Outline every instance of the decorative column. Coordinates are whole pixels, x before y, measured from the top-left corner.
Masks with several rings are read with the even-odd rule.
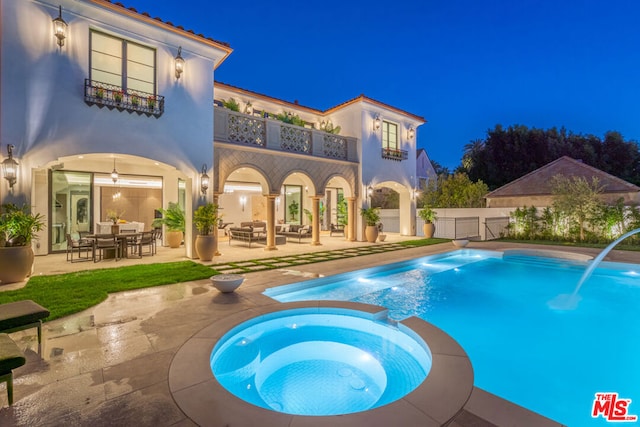
[[[320,216],[319,212],[320,212],[319,206],[321,197],[319,196],[313,196],[312,199],[312,245],[317,246],[321,245],[319,240],[320,232]]]
[[[213,228],[214,244],[214,256],[219,256],[223,255],[219,252],[218,229],[218,223],[216,223]],[[213,195],[213,204],[217,206],[218,206],[218,215],[220,215],[219,208],[218,199],[219,195],[215,193]]]
[[[271,195],[270,194],[265,196],[267,201],[267,242],[266,246],[264,250],[267,251],[277,250],[275,242],[275,200],[278,194]]]
[[[347,240],[352,242],[356,240],[356,217],[355,213],[356,199],[355,197],[348,197],[347,200],[347,216],[348,220],[347,235]]]

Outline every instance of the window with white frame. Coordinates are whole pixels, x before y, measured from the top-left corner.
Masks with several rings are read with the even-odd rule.
[[[398,125],[385,121],[383,121],[382,126],[382,147],[387,149],[391,149],[395,150],[398,149]]]
[[[155,86],[156,50],[148,47],[96,31],[91,31],[90,79],[95,82],[100,82],[122,87],[123,90],[140,91],[155,94]]]

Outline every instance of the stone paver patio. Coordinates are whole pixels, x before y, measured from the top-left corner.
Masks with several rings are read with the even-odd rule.
[[[28,363],[14,372],[15,404],[8,408],[5,389],[0,385],[0,426],[67,426],[71,425],[112,426],[190,426],[195,425],[175,404],[168,387],[168,371],[174,355],[187,340],[202,329],[231,314],[278,303],[261,294],[265,288],[297,282],[306,278],[339,273],[455,249],[449,242],[432,246],[399,250],[301,265],[291,265],[268,271],[245,273],[245,281],[235,294],[222,294],[211,287],[208,280],[171,285],[113,294],[104,302],[83,312],[47,323],[44,327],[44,343],[41,358],[37,353],[37,342],[34,331],[17,332],[11,336],[25,352]],[[470,399],[451,426],[529,425],[559,425],[475,388]],[[618,261],[640,263],[640,253],[614,251],[609,258]],[[520,246],[508,243],[472,242],[469,247],[496,249]],[[272,259],[280,254],[295,264],[299,257],[286,253],[267,253],[264,258]],[[54,255],[36,261],[36,275],[46,262],[56,263]],[[372,415],[370,425],[392,425],[393,420],[377,419]],[[600,251],[594,249],[570,249],[593,256]],[[57,265],[57,269],[82,268],[83,264]],[[219,260],[231,268],[239,259]],[[328,256],[327,247],[320,247],[321,256]],[[214,418],[208,425],[222,425]],[[146,257],[155,262],[164,258],[160,257]],[[564,248],[543,247],[547,249],[568,250]],[[364,245],[358,241],[347,246]],[[242,270],[235,267],[225,272]],[[253,250],[243,253],[259,254]],[[340,417],[334,417],[337,425]]]

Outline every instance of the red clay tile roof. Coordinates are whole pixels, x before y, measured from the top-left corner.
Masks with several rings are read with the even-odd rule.
[[[600,184],[603,188],[603,193],[617,193],[640,192],[640,187],[635,185],[567,156],[564,156],[513,181],[487,194],[485,198],[509,197],[543,195],[552,195],[551,182],[551,178],[556,175],[563,175],[567,177],[575,176],[585,178],[590,181],[594,176],[598,178]]]
[[[193,30],[183,28],[185,27],[175,25],[169,21],[164,21],[158,17],[152,18],[148,12],[139,12],[133,7],[128,8],[119,2],[113,2],[110,0],[89,0],[89,1],[103,6],[115,12],[132,17],[141,21],[164,28],[195,40],[218,48],[226,52],[225,56],[217,65],[223,62],[232,51],[230,47],[229,43],[215,40],[202,34],[196,34]]]
[[[230,90],[241,93],[258,98],[261,98],[267,101],[272,102],[289,107],[299,109],[303,109],[315,114],[321,115],[325,113],[320,110],[310,107],[305,106],[298,103],[297,101],[291,102],[269,96],[261,93],[246,89],[242,88],[229,84],[218,81],[214,81],[214,91],[216,86],[218,86],[228,90]]]
[[[273,97],[250,90],[242,88],[218,81],[214,81],[214,87],[219,86],[231,90],[260,98],[282,105],[293,108],[306,110],[314,114],[322,115],[326,115],[359,101],[365,101],[376,104],[388,109],[393,110],[401,114],[409,116],[419,121],[426,123],[425,119],[384,103],[377,101],[364,95],[359,96],[336,106],[324,111],[315,108],[309,107],[299,104],[297,100],[292,103],[278,98]]]
[[[327,114],[335,110],[340,109],[357,102],[362,101],[377,105],[382,107],[388,109],[392,110],[404,115],[410,116],[415,119],[424,123],[428,122],[423,117],[413,114],[401,109],[397,108],[385,103],[378,101],[363,94],[337,105],[325,111],[326,115]]]

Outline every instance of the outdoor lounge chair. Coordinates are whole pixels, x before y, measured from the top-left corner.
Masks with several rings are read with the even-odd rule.
[[[8,402],[10,406],[13,404],[13,375],[12,370],[18,368],[26,363],[26,358],[14,341],[5,333],[0,333],[0,382],[7,382],[7,388]]]

